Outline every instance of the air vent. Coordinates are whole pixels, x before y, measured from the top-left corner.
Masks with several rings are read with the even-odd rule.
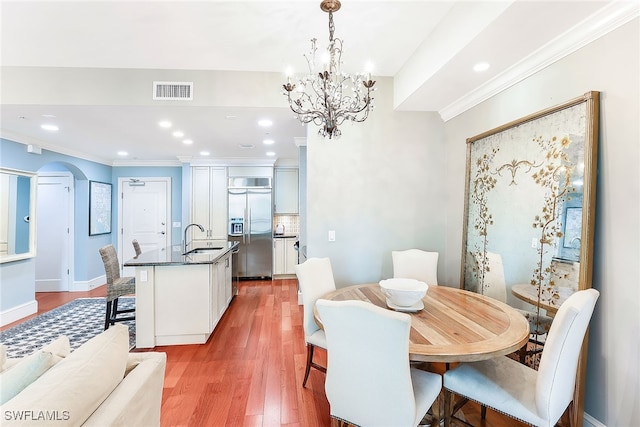
[[[193,100],[193,82],[153,82],[153,100]]]

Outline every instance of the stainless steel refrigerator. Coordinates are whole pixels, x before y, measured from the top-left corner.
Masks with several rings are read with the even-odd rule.
[[[235,278],[255,279],[272,277],[272,253],[273,249],[272,236],[272,193],[271,188],[266,188],[250,185],[257,184],[254,180],[243,180],[235,179],[234,185],[229,187],[229,197],[228,201],[229,211],[229,241],[239,241],[239,251],[237,257],[237,262],[233,264]]]

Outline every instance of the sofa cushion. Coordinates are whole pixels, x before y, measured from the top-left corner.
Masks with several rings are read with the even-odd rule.
[[[48,351],[59,357],[64,358],[70,355],[70,344],[68,336],[60,336],[48,344],[47,344],[40,349],[43,351]]]
[[[39,350],[43,351],[47,351],[52,353],[60,358],[64,358],[70,354],[70,344],[68,336],[59,336],[58,338],[39,349]],[[0,373],[21,362],[25,357],[20,357],[18,358],[6,358],[4,361],[0,366]],[[0,344],[0,353],[4,349],[6,357],[6,346]],[[3,357],[0,354],[0,359]]]
[[[8,401],[19,393],[61,359],[50,352],[39,350],[32,354],[23,358],[16,364],[0,374],[0,405]]]
[[[129,340],[128,326],[117,324],[88,341],[46,372],[15,397],[0,407],[3,419],[13,426],[33,425],[34,421],[43,425],[48,421],[55,422],[56,426],[80,425],[89,417],[119,383],[123,378],[127,361]]]
[[[6,348],[3,344],[0,349],[0,359],[3,369],[0,373],[0,406],[15,396],[30,384],[38,378],[52,366],[70,353],[70,345],[68,337],[61,336],[30,355],[22,358],[6,359]]]

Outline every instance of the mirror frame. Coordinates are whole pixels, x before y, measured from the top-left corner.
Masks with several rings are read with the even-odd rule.
[[[8,168],[0,168],[0,173],[28,177],[30,181],[29,218],[29,251],[23,253],[0,256],[0,263],[5,263],[32,258],[36,256],[36,224],[37,184],[37,173]]]
[[[561,156],[566,155],[561,136],[569,135],[570,126],[558,119],[554,129],[544,129],[545,119],[557,113],[560,120],[573,113],[564,110],[579,106],[584,109],[584,116],[580,116],[579,127],[584,123],[584,151],[584,168],[579,263],[578,290],[589,289],[592,282],[597,166],[597,157],[599,122],[599,91],[590,91],[581,96],[556,106],[529,115],[467,139],[467,155],[460,283],[461,289],[466,289],[465,279],[469,275],[471,252],[476,249],[478,240],[484,240],[483,249],[486,259],[488,235],[493,224],[492,209],[486,205],[489,201],[485,196],[477,197],[469,192],[474,190],[474,180],[481,175],[485,180],[475,187],[484,186],[484,195],[493,190],[497,180],[492,177],[501,173],[514,182],[518,168],[522,167],[519,177],[534,170],[539,171],[554,162],[555,167],[566,162]],[[564,231],[558,213],[557,202],[562,201],[564,206],[570,198],[569,192],[573,185],[570,173],[565,174],[561,168],[556,168],[542,180],[535,172],[531,175],[537,186],[544,181],[549,185],[541,187],[543,195],[552,194],[553,205],[544,198],[544,207],[553,206],[553,221],[548,222],[549,229],[541,231],[541,242],[537,248],[540,258],[536,271],[531,271],[532,285],[545,282],[536,279],[546,274],[547,290],[552,288],[551,265],[547,267],[543,261],[544,245],[548,243],[547,249],[563,240]],[[578,366],[574,399],[573,425],[582,425],[588,332],[585,336]],[[542,153],[560,153],[555,159],[543,158],[542,163],[534,164],[528,162],[516,153],[509,157],[512,153],[508,148],[521,148],[528,138],[539,145]],[[478,238],[473,249],[468,241],[470,230],[476,230]],[[502,162],[491,163],[494,154],[501,149],[507,152],[500,153]],[[478,158],[473,158],[475,143],[479,147],[485,142],[484,152],[478,148]],[[517,135],[517,130],[531,129],[535,134]],[[541,218],[531,218],[532,226],[540,228]],[[557,294],[547,294],[544,298],[557,298]],[[538,310],[541,298],[538,292]],[[519,129],[514,129],[525,124],[529,125]],[[548,255],[549,265],[553,255]],[[503,164],[506,157],[510,163]],[[540,130],[534,127],[540,123]],[[474,203],[472,211],[469,203]],[[552,139],[556,135],[561,139]],[[542,141],[546,135],[548,140]]]

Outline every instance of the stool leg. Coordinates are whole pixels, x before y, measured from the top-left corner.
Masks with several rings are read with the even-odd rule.
[[[112,303],[111,301],[107,301],[106,306],[105,326],[104,329],[106,330],[109,328],[110,324],[111,313]]]
[[[111,323],[112,325],[115,324],[115,320],[117,316],[118,312],[118,299],[117,297],[113,300],[112,313],[111,319],[112,319]]]

